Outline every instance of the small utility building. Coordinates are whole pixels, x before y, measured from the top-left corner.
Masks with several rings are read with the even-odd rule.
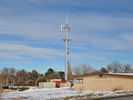
[[[75,90],[91,90],[95,91],[96,90],[105,91],[119,89],[133,89],[133,73],[103,73],[101,74],[97,73],[95,74],[91,74],[83,75],[75,76],[74,79],[74,86]]]
[[[55,82],[39,82],[39,88],[55,88],[56,84]]]

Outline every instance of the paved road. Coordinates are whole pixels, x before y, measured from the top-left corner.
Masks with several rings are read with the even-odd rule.
[[[133,96],[124,96],[122,97],[118,97],[114,98],[116,97],[110,98],[98,99],[99,100],[133,100]]]

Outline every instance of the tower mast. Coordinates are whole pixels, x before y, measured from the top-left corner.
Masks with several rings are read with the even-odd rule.
[[[68,31],[72,30],[71,29],[71,25],[69,24],[68,23],[68,16],[66,14],[66,24],[65,25],[61,25],[61,30],[63,31],[64,29],[65,33],[65,38],[63,39],[65,42],[65,79],[67,82],[68,78],[68,57],[69,53],[68,48],[68,44],[71,39],[69,39],[68,35]]]

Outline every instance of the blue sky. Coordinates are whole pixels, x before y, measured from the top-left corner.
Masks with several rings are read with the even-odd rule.
[[[64,70],[64,43],[62,40],[64,37],[65,33],[60,30],[60,25],[65,24],[65,20],[66,12],[70,13],[69,14],[69,22],[72,26],[72,29],[69,33],[71,34],[72,40],[69,44],[69,48],[70,52],[69,59],[72,67],[77,65],[84,64],[88,64],[97,69],[105,67],[110,63],[115,60],[116,60],[123,64],[131,64],[133,67],[133,5],[133,0],[0,0],[0,69],[4,67],[14,67],[19,70],[20,69],[26,69],[28,72],[34,69],[42,73],[44,73],[50,67],[57,71]]]

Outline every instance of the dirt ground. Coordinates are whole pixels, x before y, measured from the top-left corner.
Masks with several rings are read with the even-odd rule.
[[[14,91],[16,90],[4,89],[3,89],[1,93],[7,93],[13,91]]]

